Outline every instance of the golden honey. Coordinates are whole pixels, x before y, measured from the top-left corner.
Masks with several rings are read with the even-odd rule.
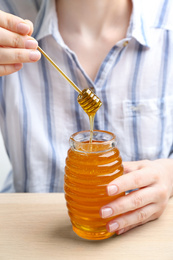
[[[87,114],[89,116],[90,128],[90,143],[92,143],[93,134],[93,130],[94,122],[95,115],[97,111],[102,105],[102,103],[100,99],[89,89],[84,89],[78,96],[77,100],[80,105]]]
[[[73,134],[71,137],[70,142],[71,146],[67,153],[65,172],[65,182],[64,187],[65,191],[65,195],[68,211],[72,224],[74,232],[84,239],[97,240],[105,239],[113,235],[115,233],[109,233],[106,229],[106,223],[113,218],[102,219],[99,214],[100,208],[114,200],[118,197],[124,195],[122,194],[115,196],[108,196],[106,190],[106,186],[112,181],[123,174],[122,160],[120,156],[119,151],[116,146],[116,139],[113,133],[102,131],[93,131],[93,139],[92,143],[89,142],[90,138],[90,131],[84,131]]]
[[[78,96],[77,100],[80,105],[83,109],[88,115],[88,116],[92,115],[96,115],[95,114],[102,104],[101,100],[88,88],[89,89],[84,89]]]

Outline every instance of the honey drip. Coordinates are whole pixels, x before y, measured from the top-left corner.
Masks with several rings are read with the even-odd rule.
[[[98,97],[89,89],[84,89],[80,95],[79,93],[77,100],[80,105],[87,114],[89,116],[90,128],[90,141],[88,142],[92,143],[93,135],[93,128],[95,115],[98,109],[101,107],[102,103]]]
[[[90,138],[89,142],[91,145],[93,138],[93,130],[94,122],[95,114],[89,116],[90,126]]]

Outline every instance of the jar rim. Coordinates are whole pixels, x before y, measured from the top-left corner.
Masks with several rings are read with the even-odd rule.
[[[111,132],[102,130],[94,130],[93,133],[93,142],[91,143],[89,143],[90,135],[90,130],[86,130],[84,131],[77,132],[73,134],[72,134],[70,138],[70,142],[71,148],[75,150],[80,152],[91,153],[103,152],[107,151],[111,149],[117,145],[116,138],[115,134]]]

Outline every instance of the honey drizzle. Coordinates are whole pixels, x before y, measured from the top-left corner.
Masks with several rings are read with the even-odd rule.
[[[90,138],[89,142],[91,145],[93,138],[93,130],[94,122],[95,114],[91,114],[90,116],[89,114],[90,128]]]
[[[90,127],[90,135],[89,144],[93,144],[92,143],[93,137],[93,131],[94,121],[95,115],[98,109],[101,107],[102,103],[100,99],[90,90],[92,89],[84,89],[80,95],[79,93],[77,100],[80,105],[89,117]],[[88,150],[92,151],[92,146],[90,145],[90,149]]]

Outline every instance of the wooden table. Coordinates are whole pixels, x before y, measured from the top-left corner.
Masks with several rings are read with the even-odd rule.
[[[171,199],[163,215],[157,220],[146,224],[117,237],[115,236],[106,240],[98,241],[90,241],[82,239],[73,232],[67,212],[64,198],[64,194],[0,194],[0,260],[70,260],[74,259],[91,260],[103,259],[108,260],[144,260],[173,260],[173,199]]]

